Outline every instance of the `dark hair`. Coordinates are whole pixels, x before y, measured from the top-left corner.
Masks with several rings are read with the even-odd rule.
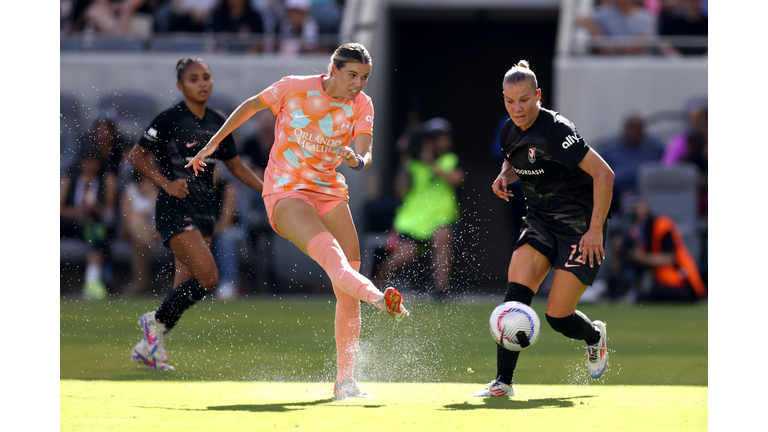
[[[372,65],[372,60],[366,48],[362,44],[356,43],[346,43],[337,48],[330,58],[331,64],[336,66],[338,69],[342,69],[348,62],[356,62],[364,64]],[[329,64],[329,73],[331,67]]]
[[[201,64],[210,70],[210,68],[206,62],[201,58],[197,56],[191,56],[179,60],[176,65],[176,73],[178,82],[182,82],[182,77],[187,68],[191,65],[195,63]]]
[[[518,63],[507,71],[504,77],[503,84],[513,84],[525,80],[530,80],[531,83],[534,89],[538,89],[538,82],[535,73],[530,68],[529,63],[525,60],[520,60]]]

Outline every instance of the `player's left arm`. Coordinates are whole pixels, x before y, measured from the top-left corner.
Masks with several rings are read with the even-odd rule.
[[[614,175],[610,167],[592,148],[577,165],[593,178],[593,194],[594,200],[589,229],[582,238],[579,244],[579,248],[588,258],[589,265],[593,268],[595,260],[599,265],[605,257],[603,245],[603,228],[611,205]]]
[[[367,169],[372,164],[372,145],[373,137],[371,134],[363,132],[357,135],[354,139],[354,150],[348,146],[341,146],[339,153],[339,155],[347,165],[354,168],[358,167],[361,162],[356,158],[355,153],[359,154],[363,159],[365,166],[363,169]]]
[[[263,191],[263,180],[243,162],[239,155],[232,158],[225,160],[224,163],[232,174],[239,180],[248,186],[260,193]]]

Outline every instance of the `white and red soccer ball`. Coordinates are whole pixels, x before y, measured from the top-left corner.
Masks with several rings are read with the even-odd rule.
[[[541,324],[538,316],[534,310],[529,306],[519,302],[511,301],[500,304],[495,308],[490,317],[490,329],[493,337],[497,344],[506,349],[513,351],[521,351],[529,348],[536,343],[540,335],[541,329]]]

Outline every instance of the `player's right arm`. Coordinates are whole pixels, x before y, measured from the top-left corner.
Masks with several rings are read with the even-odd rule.
[[[214,135],[211,139],[184,168],[192,167],[196,175],[199,171],[203,171],[205,166],[204,159],[215,151],[220,142],[257,112],[268,107],[263,101],[260,94],[248,99],[238,106],[227,119],[222,126]]]
[[[504,160],[500,173],[492,184],[492,190],[498,197],[508,202],[510,197],[514,196],[507,188],[508,184],[515,182],[519,178],[515,172],[511,164],[506,160]]]
[[[156,184],[163,190],[170,195],[178,199],[182,199],[187,195],[189,191],[187,187],[187,179],[182,178],[174,180],[170,180],[162,174],[160,169],[149,157],[150,150],[137,143],[131,150],[128,156],[128,161],[143,175],[147,177]]]

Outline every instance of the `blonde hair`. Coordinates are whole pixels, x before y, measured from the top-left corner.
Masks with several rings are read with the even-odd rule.
[[[528,61],[524,60],[520,60],[518,63],[507,71],[504,77],[503,84],[513,84],[525,80],[530,80],[532,87],[536,90],[539,88],[537,79],[535,73],[530,68]]]

